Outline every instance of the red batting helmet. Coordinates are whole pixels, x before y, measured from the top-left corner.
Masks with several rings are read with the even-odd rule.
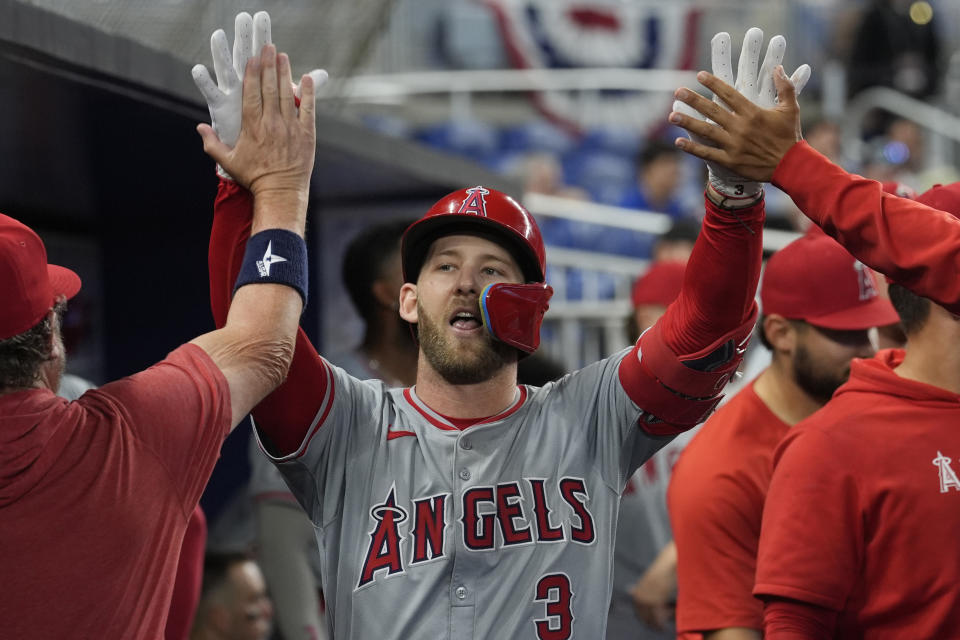
[[[405,282],[415,282],[431,244],[438,237],[457,234],[485,235],[508,248],[520,266],[527,282],[545,282],[545,248],[540,231],[532,215],[513,198],[497,190],[477,186],[452,192],[434,204],[426,214],[407,229],[402,240],[401,252],[403,273]]]

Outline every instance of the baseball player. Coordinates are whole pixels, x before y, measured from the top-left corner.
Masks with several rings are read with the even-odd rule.
[[[206,150],[255,194],[248,253],[224,328],[195,338],[147,370],[89,391],[72,403],[55,395],[66,358],[59,323],[66,299],[79,292],[80,278],[68,269],[48,264],[43,243],[33,231],[10,217],[0,215],[0,509],[0,633],[5,638],[116,638],[154,640],[163,636],[182,540],[191,514],[210,475],[225,436],[255,404],[282,381],[290,362],[305,289],[306,251],[302,236],[306,214],[306,196],[316,148],[312,99],[305,99],[298,115],[290,92],[289,66],[270,49],[248,68],[242,116],[244,131],[231,150],[216,142],[209,126],[200,125]]]
[[[779,68],[773,76],[780,99],[776,106],[766,107],[757,104],[720,74],[698,73],[698,80],[732,108],[731,112],[688,89],[678,89],[670,121],[688,131],[692,139],[677,138],[676,144],[692,155],[749,178],[770,182],[788,194],[806,216],[842,245],[860,261],[908,289],[956,313],[960,312],[960,278],[956,277],[960,263],[960,221],[947,212],[931,213],[929,206],[885,192],[883,184],[848,173],[811,148],[802,138],[794,82]]]
[[[316,527],[333,638],[602,638],[611,590],[612,555],[620,493],[633,470],[676,434],[695,426],[719,402],[721,389],[736,368],[756,316],[754,293],[760,265],[763,204],[761,187],[732,174],[710,174],[703,229],[690,258],[681,296],[635,346],[539,389],[516,385],[517,359],[535,350],[551,290],[544,282],[545,252],[539,229],[531,215],[509,196],[481,185],[458,190],[443,198],[405,232],[401,253],[405,281],[399,292],[399,315],[414,327],[420,343],[415,387],[389,390],[381,382],[357,380],[319,357],[301,331],[288,381],[254,412],[257,436],[265,452],[276,463]],[[231,265],[246,234],[250,198],[241,186],[223,178],[215,209],[211,241],[211,295],[215,318],[222,319],[234,276]],[[764,69],[780,61],[782,47],[771,47]]]
[[[707,420],[680,457],[671,479],[668,500],[678,561],[677,632],[683,639],[759,640],[762,630],[762,604],[752,596],[761,519],[772,468],[771,461],[777,444],[793,425],[822,407],[849,375],[851,359],[873,356],[868,329],[888,323],[897,316],[887,300],[879,296],[873,274],[828,236],[819,233],[801,237],[774,254],[767,263],[760,291],[762,315],[759,325],[760,340],[771,353],[771,364]]]
[[[754,593],[765,600],[764,627],[768,639],[811,638],[956,638],[960,632],[960,479],[960,349],[960,322],[954,313],[893,283],[889,293],[907,336],[906,350],[883,350],[873,359],[854,362],[849,380],[823,409],[795,427],[778,447],[761,531]],[[934,187],[917,200],[941,211],[960,214],[960,183]]]

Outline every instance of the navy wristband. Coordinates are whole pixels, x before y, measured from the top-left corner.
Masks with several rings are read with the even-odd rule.
[[[239,274],[234,287],[234,293],[241,287],[249,284],[266,283],[282,284],[294,288],[302,296],[304,309],[307,303],[308,279],[308,266],[305,240],[297,234],[283,229],[268,229],[255,234],[249,238]]]

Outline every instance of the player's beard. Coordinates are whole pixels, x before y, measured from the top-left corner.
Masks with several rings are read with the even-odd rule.
[[[516,349],[494,339],[486,331],[480,332],[480,338],[476,340],[458,340],[447,334],[441,325],[430,318],[418,301],[418,324],[417,328],[420,347],[427,361],[435,371],[449,383],[460,385],[481,383],[489,380],[505,366],[516,360]]]
[[[814,399],[823,404],[829,401],[835,391],[848,380],[850,372],[849,363],[839,370],[832,369],[816,362],[808,348],[802,343],[797,345],[793,360],[793,375],[798,386]]]

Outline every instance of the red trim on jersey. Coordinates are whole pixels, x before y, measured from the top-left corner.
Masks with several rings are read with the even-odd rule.
[[[415,432],[403,430],[393,431],[388,431],[386,438],[388,441],[402,437],[409,436],[416,437]]]
[[[407,402],[417,410],[432,425],[442,430],[449,431],[460,431],[475,425],[492,423],[506,418],[513,414],[525,403],[528,393],[525,385],[518,385],[519,395],[515,403],[499,414],[489,417],[479,419],[475,422],[459,427],[449,418],[433,410],[415,395],[411,388],[405,388],[403,394]]]
[[[453,425],[448,423],[443,423],[441,414],[431,415],[426,409],[422,408],[419,403],[419,398],[414,398],[411,388],[406,388],[403,392],[404,397],[410,405],[416,409],[430,424],[442,430],[451,431],[459,430]]]

